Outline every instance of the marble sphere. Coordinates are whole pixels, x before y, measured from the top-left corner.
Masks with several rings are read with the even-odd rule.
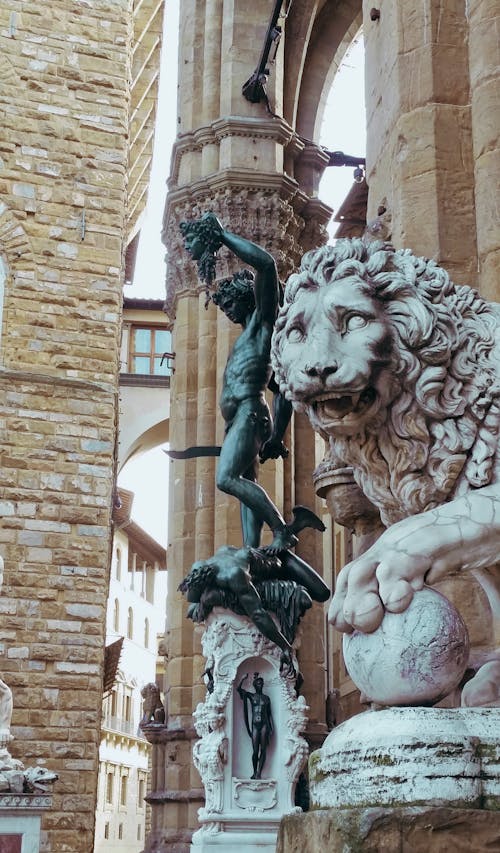
[[[432,705],[447,695],[458,686],[468,664],[469,644],[467,629],[461,616],[445,596],[433,589],[425,587],[420,591],[416,592],[407,610],[398,614],[386,612],[381,625],[373,632],[367,635],[359,631],[344,635],[343,646],[344,660],[350,676],[367,700],[385,706],[400,705]]]

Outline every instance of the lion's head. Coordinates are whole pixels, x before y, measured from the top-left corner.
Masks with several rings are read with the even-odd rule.
[[[336,456],[354,468],[355,477],[366,495],[379,507],[386,524],[448,500],[462,471],[473,487],[489,482],[497,441],[500,390],[494,354],[494,337],[499,321],[496,311],[467,286],[454,286],[445,270],[434,262],[380,242],[365,245],[360,239],[347,239],[305,254],[300,271],[288,279],[284,303],[276,322],[272,350],[273,367],[282,393],[299,409],[305,410],[314,428],[329,439]]]

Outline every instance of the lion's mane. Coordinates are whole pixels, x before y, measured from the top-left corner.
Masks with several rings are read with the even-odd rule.
[[[409,250],[395,250],[390,244],[377,242],[366,245],[359,239],[347,239],[305,254],[300,271],[289,278],[285,292],[285,299],[276,323],[272,349],[273,368],[282,393],[287,396],[288,388],[287,377],[280,362],[288,310],[305,292],[328,286],[353,274],[369,285],[375,298],[382,303],[393,337],[393,362],[390,369],[399,389],[388,409],[358,435],[346,436],[328,435],[334,455],[353,467],[356,480],[368,498],[379,507],[384,524],[390,524],[408,515],[427,510],[450,499],[460,477],[476,488],[490,483],[498,438],[500,415],[499,371],[494,352],[495,336],[500,322],[498,313],[470,287],[454,285],[445,270],[431,260],[416,256]],[[301,400],[291,400],[297,408],[301,409]]]

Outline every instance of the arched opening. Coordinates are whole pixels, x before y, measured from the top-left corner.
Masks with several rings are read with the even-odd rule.
[[[128,608],[127,623],[127,638],[131,640],[133,639],[133,611],[131,607]]]
[[[318,13],[312,12],[312,18],[308,24],[308,32],[297,32],[297,42],[289,46],[289,55],[286,76],[292,79],[294,75],[292,66],[301,42],[307,39],[307,51],[303,59],[302,73],[296,83],[295,125],[298,134],[306,139],[318,144],[328,96],[335,76],[352,42],[362,25],[362,0],[326,0]],[[300,18],[300,9],[295,12]],[[301,23],[302,30],[305,25]]]
[[[362,31],[360,29],[346,50],[342,61],[336,70],[322,114],[319,143],[330,151],[341,152],[349,158],[366,158],[366,125],[364,71],[364,47]],[[366,216],[366,207],[367,189],[362,175],[356,180],[353,165],[328,166],[324,172],[319,185],[320,199],[333,208],[334,214],[328,228],[330,238],[334,237],[338,230],[338,236],[355,236],[363,232]]]
[[[133,492],[134,496],[132,513],[133,519],[161,544],[166,546],[167,536],[169,458],[165,452],[168,445],[162,444],[155,447],[146,453],[137,454],[127,462],[118,477],[118,486]]]
[[[117,546],[115,557],[115,576],[117,580],[121,580],[122,562],[122,554],[121,549]]]
[[[119,634],[120,618],[120,611],[119,600],[115,599],[114,603],[113,612],[113,630]]]

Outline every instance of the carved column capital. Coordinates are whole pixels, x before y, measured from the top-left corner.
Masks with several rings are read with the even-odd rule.
[[[205,286],[197,277],[196,266],[185,249],[180,229],[181,220],[200,218],[207,210],[213,211],[227,228],[265,247],[275,257],[281,277],[285,278],[297,267],[304,251],[325,242],[329,209],[316,199],[310,199],[299,191],[294,181],[285,175],[272,175],[246,174],[241,170],[229,170],[225,173],[199,180],[190,185],[172,190],[169,194],[164,217],[163,238],[168,250],[167,288],[167,308],[171,316],[178,298],[182,295],[199,293]],[[222,249],[218,255],[217,278],[229,276],[237,269],[237,260],[229,251]]]

